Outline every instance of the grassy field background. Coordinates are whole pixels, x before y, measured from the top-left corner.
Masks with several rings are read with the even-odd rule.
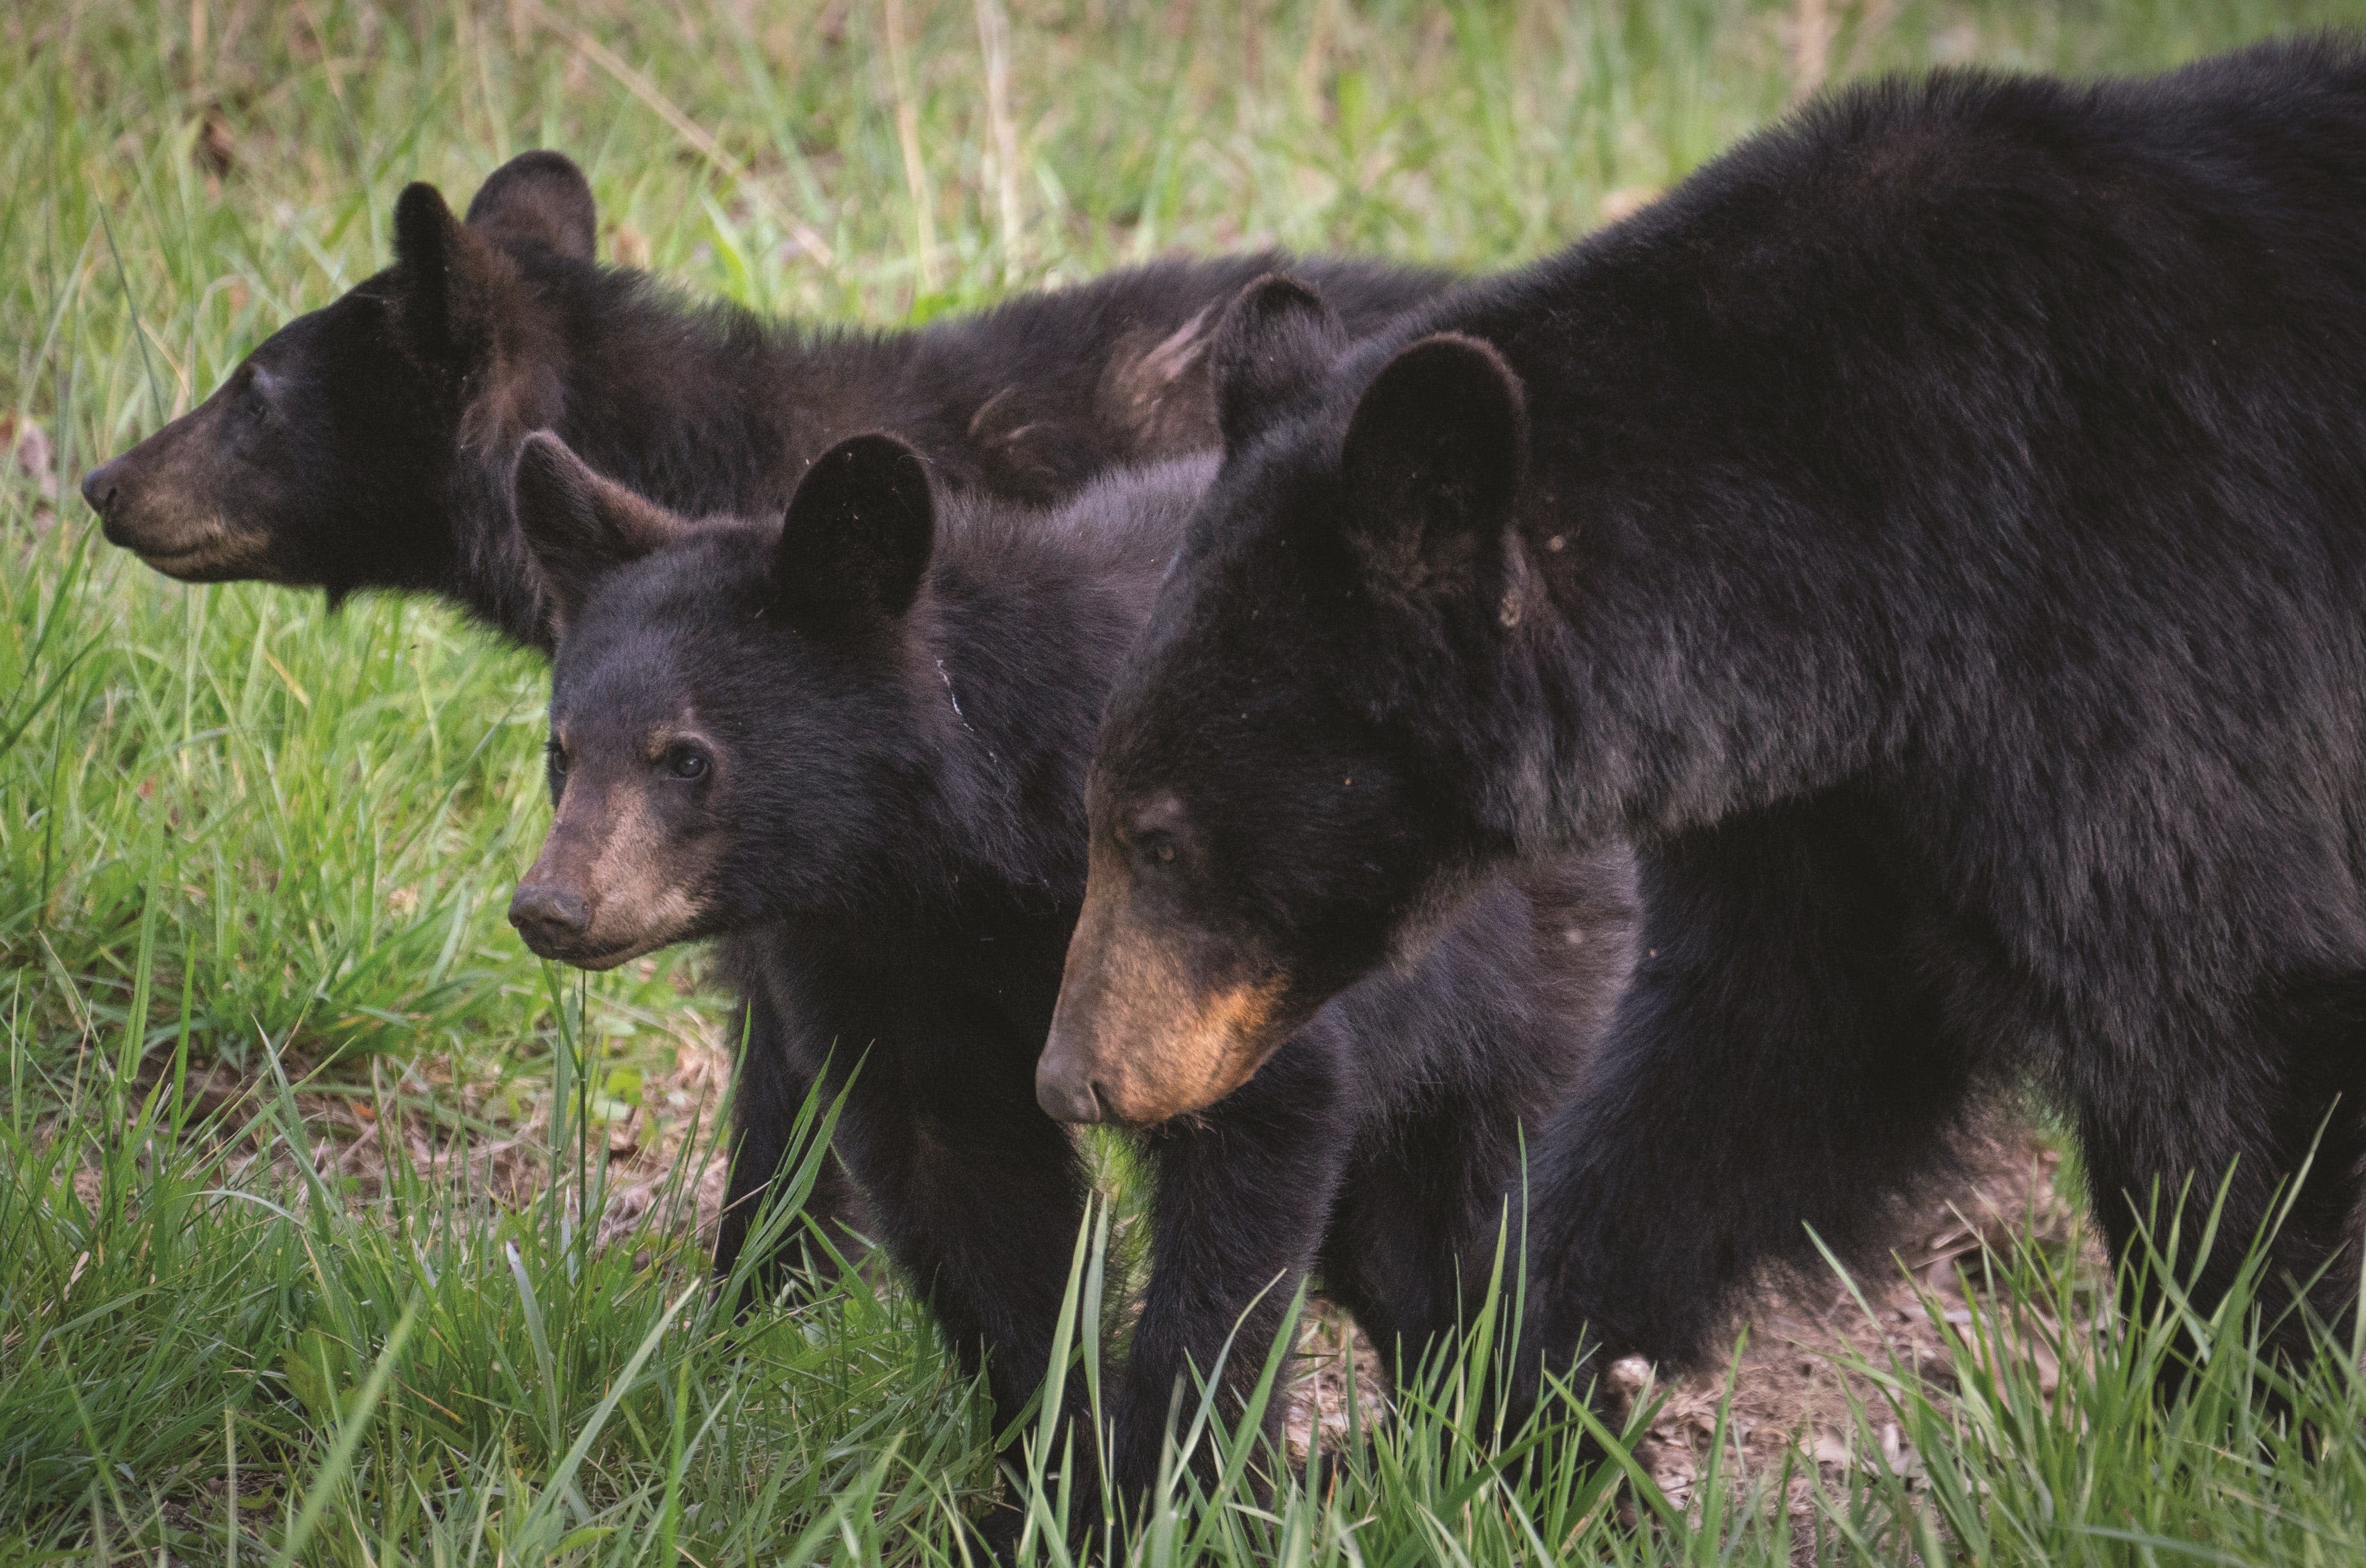
[[[908,323],[1178,248],[1346,248],[1482,269],[1528,258],[1639,202],[1822,82],[1949,62],[2080,73],[2154,67],[2288,28],[2366,18],[2366,5],[2140,0],[2033,6],[1904,0],[1635,0],[1556,6],[880,0],[846,4],[28,0],[0,15],[0,1559],[352,1562],[962,1561],[992,1466],[983,1417],[908,1300],[859,1280],[827,1301],[734,1324],[705,1299],[689,1222],[708,1168],[720,1005],[692,954],[585,982],[534,961],[501,916],[542,829],[542,670],[440,608],[247,587],[179,588],[105,547],[73,487],[81,471],[197,401],[269,330],[383,265],[394,194],[424,177],[456,200],[513,151],[550,145],[582,162],[603,204],[602,253],[761,310],[832,322]],[[2322,1441],[2257,1425],[2238,1395],[2257,1369],[2230,1326],[2190,1403],[2155,1410],[2160,1327],[2115,1325],[2058,1248],[2004,1255],[1939,1371],[1866,1367],[1865,1460],[1831,1473],[1709,1474],[1684,1499],[1628,1471],[1509,1485],[1459,1432],[1456,1397],[1401,1403],[1321,1496],[1243,1491],[1163,1515],[1127,1548],[1146,1562],[1505,1562],[1574,1554],[1621,1562],[2366,1562],[2366,1450],[2349,1354],[2289,1394]],[[1087,1249],[1076,1291],[1086,1350],[1118,1282]],[[2034,1323],[2059,1376],[2018,1350]]]

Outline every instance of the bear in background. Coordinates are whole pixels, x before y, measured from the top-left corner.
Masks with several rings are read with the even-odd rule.
[[[761,957],[797,1068],[845,1096],[835,1144],[866,1194],[882,1239],[974,1372],[983,1361],[999,1427],[1042,1385],[1089,1188],[1072,1134],[1036,1105],[1032,1080],[1084,886],[1084,774],[1106,691],[1210,471],[1207,459],[1111,476],[1053,514],[939,490],[911,447],[870,434],[825,454],[778,521],[680,522],[588,469],[550,436],[527,442],[516,478],[520,522],[546,556],[560,630],[550,722],[554,826],[512,906],[521,933],[545,957],[599,969],[678,941],[737,933]],[[1383,1350],[1413,1366],[1481,1303],[1506,1221],[1517,1230],[1523,1139],[1569,1092],[1628,966],[1629,871],[1618,852],[1541,862],[1473,890],[1420,958],[1353,986],[1299,1026],[1252,1083],[1142,1141],[1155,1184],[1148,1292],[1112,1409],[1115,1495],[1138,1500],[1155,1482],[1171,1402],[1222,1363],[1223,1410],[1235,1420],[1301,1280],[1313,1268]],[[1002,1509],[992,1534],[1014,1534],[1020,1517]]]
[[[2272,1350],[2295,1358],[2355,1306],[2366,1110],[2366,52],[2321,38],[2252,49],[2153,79],[2081,84],[1958,71],[1840,93],[1714,162],[1654,206],[1537,266],[1457,291],[1359,350],[1308,290],[1278,279],[1243,302],[1220,342],[1226,458],[1110,702],[1093,767],[1088,890],[1042,1074],[1043,1103],[1064,1115],[1154,1125],[1236,1092],[1301,1020],[1415,940],[1475,880],[1620,837],[1638,846],[1642,950],[1599,1058],[1539,1154],[1530,1280],[1548,1282],[1540,1348],[1696,1363],[1741,1289],[1766,1268],[1870,1260],[1887,1198],[1921,1173],[1981,1083],[2031,1074],[2073,1114],[2101,1223],[2124,1257],[2149,1232],[2207,1314],[2274,1215],[2264,1300]]]
[[[948,484],[1038,503],[1067,497],[1108,466],[1208,449],[1216,438],[1202,351],[1218,307],[1277,260],[1272,255],[1157,263],[905,332],[773,322],[730,305],[689,306],[644,273],[597,263],[594,196],[576,164],[554,151],[517,155],[490,174],[458,221],[432,185],[408,186],[394,211],[396,264],[272,334],[204,403],[84,477],[83,491],[111,541],[184,581],[258,580],[325,588],[332,601],[361,589],[425,594],[461,605],[512,642],[549,650],[548,596],[508,505],[511,467],[527,432],[550,427],[605,473],[681,512],[777,515],[809,464],[841,435],[883,425],[907,431]],[[748,962],[727,942],[720,967],[742,1000],[732,1178],[715,1262],[727,1274],[812,1085],[787,1069],[775,1020]],[[1353,320],[1367,329],[1436,292],[1444,274],[1348,260],[1307,261]],[[808,1209],[836,1214],[847,1246],[867,1226],[838,1165],[825,1162]]]

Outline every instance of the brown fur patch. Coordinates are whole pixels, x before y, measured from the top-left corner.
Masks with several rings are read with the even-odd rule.
[[[1205,965],[1188,948],[1190,938],[1139,918],[1122,878],[1095,878],[1071,949],[1043,1071],[1094,1084],[1104,1114],[1128,1126],[1154,1125],[1213,1104],[1251,1077],[1285,1036],[1276,1019],[1286,985],[1279,976],[1262,976],[1207,983]]]
[[[1217,438],[1216,407],[1205,361],[1215,308],[1204,306],[1174,331],[1158,338],[1146,329],[1126,334],[1116,343],[1098,392],[1104,415],[1118,428],[1132,432],[1140,457],[1150,459],[1181,455],[1211,447]]]
[[[524,882],[562,888],[583,900],[590,916],[581,938],[568,949],[543,955],[589,969],[603,970],[695,935],[707,906],[704,891],[715,860],[711,840],[683,840],[670,832],[643,788],[628,781],[606,789],[570,787],[544,846]]]

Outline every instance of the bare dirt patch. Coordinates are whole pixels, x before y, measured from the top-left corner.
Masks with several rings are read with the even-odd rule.
[[[733,1070],[730,1052],[714,1041],[678,1037],[635,1050],[627,1061],[599,1053],[580,1091],[559,1115],[547,1073],[472,1071],[448,1056],[432,1053],[405,1062],[388,1058],[318,1070],[294,1054],[281,1058],[276,1073],[212,1063],[191,1070],[185,1082],[185,1138],[213,1147],[228,1182],[286,1193],[299,1204],[310,1200],[304,1162],[338,1200],[363,1209],[386,1196],[396,1168],[407,1165],[429,1183],[506,1208],[522,1208],[540,1197],[558,1170],[574,1202],[578,1174],[598,1170],[602,1243],[629,1236],[660,1204],[671,1206],[704,1243],[710,1242],[724,1198],[727,1165],[715,1130]],[[73,1182],[85,1202],[96,1203],[100,1177],[95,1147],[77,1164]],[[301,1128],[302,1159],[287,1139],[282,1092]],[[48,1136],[78,1136],[75,1122],[61,1117]],[[554,1161],[553,1134],[563,1123],[567,1146]],[[158,1086],[150,1075],[135,1085],[141,1100]]]
[[[2001,1257],[2021,1242],[2080,1249],[2081,1265],[2100,1279],[2104,1260],[2079,1225],[2077,1209],[2055,1190],[2060,1155],[2028,1126],[2001,1123],[1967,1140],[1963,1178],[1927,1198],[1900,1226],[1893,1269],[1850,1290],[1836,1277],[1763,1295],[1744,1324],[1741,1352],[1689,1377],[1660,1378],[1639,1359],[1617,1363],[1608,1374],[1625,1402],[1662,1400],[1636,1456],[1673,1502],[1688,1505],[1709,1465],[1724,1410],[1725,1475],[1738,1489],[1778,1475],[1792,1454],[1796,1494],[1810,1473],[1836,1485],[1849,1468],[1880,1462],[1910,1473],[1915,1462],[1875,1383],[1848,1370],[1859,1361],[1944,1383],[1951,1364],[1938,1324],[1968,1325],[1982,1292],[1982,1249]],[[1318,1428],[1326,1446],[1343,1443],[1349,1434],[1349,1365],[1363,1425],[1385,1418],[1381,1365],[1372,1348],[1335,1307],[1321,1302],[1302,1339],[1298,1374],[1289,1392],[1288,1437],[1297,1462]],[[2058,1372],[2045,1345],[2025,1338],[2011,1351],[2034,1359],[2046,1391]]]

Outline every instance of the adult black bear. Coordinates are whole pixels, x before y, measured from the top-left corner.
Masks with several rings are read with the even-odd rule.
[[[459,602],[514,642],[549,649],[546,595],[508,507],[510,467],[527,431],[550,427],[610,476],[682,512],[777,515],[808,464],[843,434],[884,425],[907,432],[951,483],[1037,502],[1065,497],[1108,465],[1204,450],[1217,439],[1201,353],[1215,311],[1273,258],[1163,263],[907,332],[830,331],[768,322],[732,307],[687,308],[641,273],[596,263],[594,197],[579,169],[562,154],[533,151],[497,169],[456,221],[434,187],[411,185],[395,208],[396,264],[269,338],[203,403],[83,481],[107,536],[168,574],[192,581],[254,579],[324,588],[333,599],[365,588],[425,593]],[[727,943],[722,966],[751,1005],[735,1103],[740,1126],[716,1265],[727,1271],[809,1087],[782,1067],[773,1021]],[[1347,261],[1306,263],[1364,328],[1436,292],[1443,274]],[[859,1218],[855,1198],[828,1166],[808,1212]]]
[[[1110,477],[1054,515],[935,493],[915,453],[874,434],[845,442],[815,464],[780,522],[681,526],[536,436],[519,460],[517,511],[529,536],[548,552],[563,631],[553,676],[550,839],[516,894],[512,916],[538,953],[595,969],[684,939],[757,931],[799,1064],[846,1093],[837,1144],[871,1201],[880,1235],[974,1371],[983,1357],[999,1422],[1008,1422],[1042,1383],[1088,1186],[1072,1135],[1036,1106],[1032,1079],[1084,887],[1085,769],[1105,693],[1211,465],[1206,459]],[[1237,1321],[1245,1348],[1225,1364],[1236,1411],[1303,1271],[1314,1265],[1376,1340],[1416,1359],[1483,1287],[1521,1167],[1520,1138],[1566,1092],[1628,965],[1628,868],[1619,853],[1545,863],[1477,890],[1419,961],[1352,987],[1299,1028],[1253,1083],[1146,1141],[1155,1180],[1151,1282],[1115,1410],[1114,1482],[1137,1495],[1154,1481],[1171,1395],[1188,1365],[1211,1371]]]
[[[1387,956],[1477,878],[1621,834],[1638,842],[1645,956],[1535,1188],[1563,1354],[1586,1323],[1609,1352],[1693,1359],[1740,1285],[1766,1265],[1809,1260],[1808,1229],[1853,1254],[1879,1236],[1879,1199],[1915,1175],[1981,1080],[2034,1067],[2074,1110],[2101,1223],[2124,1249],[2150,1203],[2227,1192],[2222,1241],[2203,1260],[2193,1208],[2180,1233],[2206,1310],[2284,1185],[2308,1171],[2273,1243],[2274,1278],[2330,1321],[2354,1303],[2366,1084],[2366,57],[2349,41],[2259,47],[2154,79],[2083,84],[1956,72],[1840,94],[1715,162],[1648,210],[1533,268],[1462,290],[1359,351],[1303,290],[1276,280],[1227,317],[1221,395],[1235,439],[1107,712],[1092,777],[1089,889],[1041,1080],[1047,1108],[1151,1124],[1234,1091],[1296,1023]],[[2298,1313],[2273,1328],[2281,1353],[2309,1342]]]

